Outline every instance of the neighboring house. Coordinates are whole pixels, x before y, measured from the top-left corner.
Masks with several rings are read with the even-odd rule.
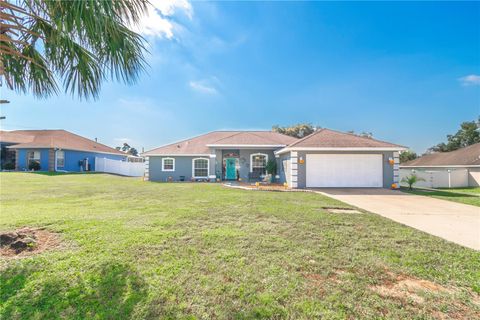
[[[65,171],[70,172],[91,171],[95,171],[95,157],[99,157],[116,160],[124,160],[128,157],[124,153],[115,149],[64,130],[17,130],[13,131],[0,131],[0,141],[2,153],[2,168],[9,164],[14,164],[14,168],[21,171],[28,170],[31,163],[36,162],[40,164],[40,171]]]
[[[154,149],[142,154],[146,159],[146,168],[145,179],[155,181],[212,180],[237,180],[250,181],[259,179],[265,175],[267,160],[274,159],[277,163],[277,182],[287,182],[290,188],[323,187],[381,187],[390,188],[394,183],[398,184],[398,154],[405,147],[373,139],[326,129],[321,129],[302,139],[298,139],[270,131],[216,131]]]
[[[426,181],[417,182],[416,186],[422,187],[439,188],[472,187],[476,187],[480,186],[480,142],[473,145],[450,152],[442,152],[425,155],[421,157],[404,163],[400,165],[400,173],[401,177],[405,177],[413,173],[415,173]]]

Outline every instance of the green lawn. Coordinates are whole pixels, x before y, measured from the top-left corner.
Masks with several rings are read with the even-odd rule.
[[[453,189],[437,189],[433,191],[432,190],[420,189],[415,188],[412,190],[408,190],[408,188],[402,188],[402,192],[403,191],[414,194],[433,197],[441,199],[472,205],[480,207],[480,188],[475,188]]]
[[[468,188],[452,188],[448,189],[446,188],[442,189],[438,189],[440,190],[452,192],[462,193],[471,194],[475,195],[480,196],[480,187],[470,187]]]
[[[422,319],[445,317],[472,319],[480,316],[480,253],[445,241],[372,214],[333,214],[323,210],[325,206],[348,207],[338,201],[313,193],[248,191],[224,188],[217,184],[176,184],[144,182],[140,180],[100,174],[51,176],[22,173],[1,173],[1,179],[0,231],[25,226],[42,227],[60,233],[65,242],[64,248],[17,260],[0,258],[0,319],[51,319],[60,318],[83,319],[311,319],[377,318]],[[442,290],[399,290],[395,285],[400,279],[425,280],[441,286]]]

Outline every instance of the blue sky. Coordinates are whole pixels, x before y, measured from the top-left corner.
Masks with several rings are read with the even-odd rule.
[[[444,140],[447,134],[456,132],[460,122],[475,119],[480,113],[480,3],[411,2],[397,3],[246,2],[193,2],[169,0],[165,2],[153,2],[156,7],[141,28],[150,46],[149,69],[135,85],[129,86],[117,83],[105,83],[97,101],[80,101],[66,94],[39,101],[28,95],[19,95],[2,88],[2,98],[11,100],[10,104],[2,106],[1,114],[8,117],[2,121],[2,129],[65,129],[113,146],[126,141],[138,149],[146,149],[213,130],[226,129],[270,129],[273,124],[286,125],[303,122],[343,131],[370,132],[377,138],[406,145],[421,153],[427,148]]]

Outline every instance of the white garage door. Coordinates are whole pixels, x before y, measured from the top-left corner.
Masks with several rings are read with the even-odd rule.
[[[383,163],[381,154],[306,154],[306,187],[383,187]]]

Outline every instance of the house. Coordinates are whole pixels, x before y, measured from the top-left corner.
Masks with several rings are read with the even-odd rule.
[[[153,181],[216,180],[237,180],[250,181],[259,179],[266,174],[267,161],[274,159],[277,164],[276,181],[282,183],[287,182],[290,188],[321,187],[381,187],[390,188],[394,184],[398,185],[398,151],[405,150],[403,146],[328,129],[320,129],[302,139],[298,139],[271,131],[216,131],[185,140],[166,145],[143,153],[146,158],[146,166],[145,179]]]
[[[400,174],[402,178],[414,173],[426,180],[417,182],[415,186],[424,187],[435,188],[476,187],[480,186],[480,143],[477,143],[454,151],[428,154],[416,159],[403,163],[400,167]]]
[[[17,130],[13,131],[0,131],[1,161],[2,168],[7,169],[13,169],[22,171],[29,170],[35,166],[39,166],[38,170],[45,171],[65,171],[70,172],[91,171],[95,171],[95,157],[99,157],[116,160],[126,160],[126,155],[122,152],[99,143],[64,130]]]

